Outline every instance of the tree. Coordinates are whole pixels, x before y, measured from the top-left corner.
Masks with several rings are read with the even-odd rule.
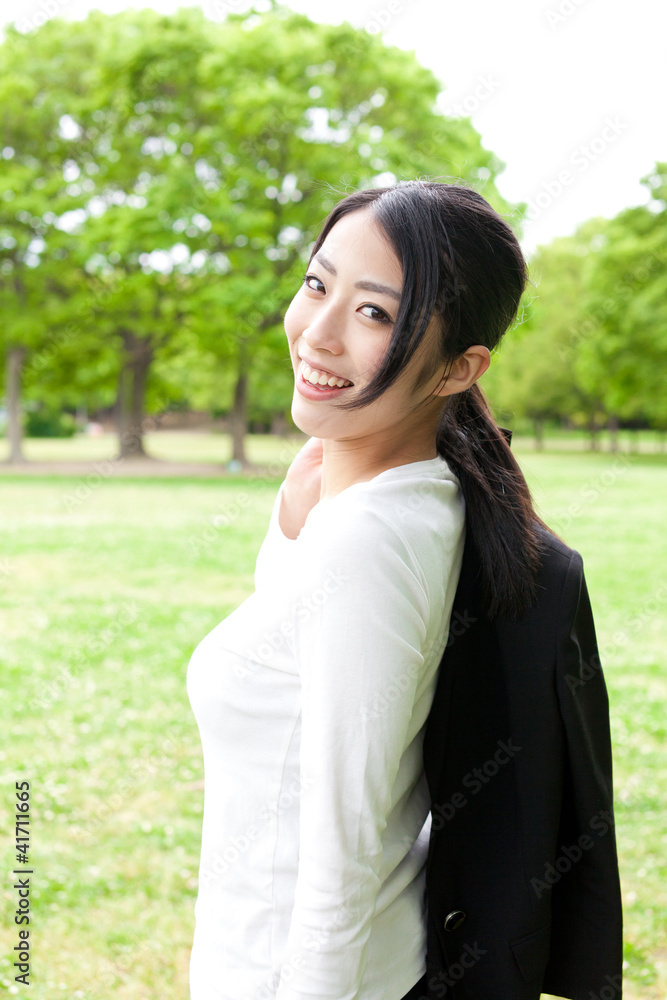
[[[578,379],[587,387],[595,386],[600,393],[608,410],[621,418],[647,420],[662,431],[667,427],[667,400],[664,389],[664,374],[667,367],[667,163],[658,163],[654,172],[641,180],[651,191],[651,204],[624,210],[610,221],[593,263],[585,309],[596,321],[588,338],[582,343],[575,365]]]
[[[51,64],[42,62],[29,40],[11,29],[2,47],[0,82],[0,99],[3,109],[0,143],[3,179],[0,197],[0,305],[3,317],[0,338],[6,357],[6,390],[11,461],[22,461],[22,384],[24,370],[32,350],[47,350],[50,337],[49,311],[61,293],[65,275],[63,265],[53,258],[45,263],[43,253],[61,215],[79,208],[89,198],[85,192],[72,190],[68,182],[68,167],[72,150],[72,137],[66,127],[64,97],[66,93],[76,94],[79,82],[73,68],[60,52]],[[75,62],[84,66],[86,57],[80,54]]]
[[[590,334],[591,321],[582,308],[582,303],[589,291],[592,256],[608,221],[602,218],[589,220],[577,229],[573,236],[557,238],[548,245],[539,247],[529,262],[530,284],[522,302],[516,329],[507,333],[499,351],[501,361],[490,369],[487,387],[491,401],[498,411],[530,419],[533,425],[537,449],[542,448],[545,421],[567,418],[586,422],[591,432],[591,441],[595,447],[595,434],[603,409],[601,393],[596,385],[585,387],[575,375],[575,358],[582,339]]]
[[[206,357],[214,356],[233,373],[233,457],[242,461],[248,399],[264,392],[255,358],[263,357],[261,380],[271,371],[289,373],[289,354],[280,333],[283,313],[298,284],[306,251],[327,211],[344,191],[397,178],[427,176],[473,181],[500,212],[510,210],[495,188],[495,176],[504,165],[482,145],[469,120],[444,118],[435,105],[441,85],[411,54],[385,46],[379,37],[346,25],[319,25],[274,3],[268,13],[232,15],[222,24],[211,23],[194,7],[166,17],[149,10],[129,11],[110,17],[95,11],[83,22],[50,21],[27,39],[14,33],[9,41],[17,64],[33,59],[48,68],[67,49],[67,63],[77,82],[61,101],[71,137],[67,167],[75,193],[88,192],[84,209],[67,224],[66,265],[78,275],[79,297],[92,302],[104,291],[104,313],[81,327],[80,347],[91,371],[94,352],[110,351],[117,359],[117,409],[122,455],[143,454],[142,419],[153,364],[195,333]],[[21,98],[27,104],[45,83],[38,81]]]
[[[647,421],[663,432],[667,426],[667,400],[663,386],[667,355],[667,164],[658,163],[654,171],[642,180],[652,193],[649,205],[626,209],[611,219],[591,219],[578,228],[574,236],[558,239],[540,249],[531,262],[531,272],[540,280],[528,310],[528,318],[502,349],[503,363],[489,371],[490,396],[497,407],[534,419],[538,440],[543,419],[567,414],[588,424],[593,447],[602,421],[606,421],[611,431],[612,448],[617,448],[617,432],[621,421]]]

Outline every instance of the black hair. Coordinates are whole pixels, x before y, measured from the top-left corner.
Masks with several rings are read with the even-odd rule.
[[[439,353],[423,366],[414,386],[445,364],[444,380],[455,362],[469,347],[479,344],[493,350],[516,317],[528,277],[527,264],[512,228],[478,192],[461,184],[414,180],[384,187],[361,190],[346,197],[332,209],[312,249],[311,261],[338,220],[351,212],[368,208],[401,263],[403,274],[402,294],[390,342],[373,380],[349,402],[338,401],[339,409],[355,409],[370,404],[391,386],[413,357],[434,315],[440,320]],[[487,617],[521,617],[535,600],[541,548],[540,526],[550,531],[535,511],[530,490],[503,431],[498,427],[482,389],[475,383],[465,391],[446,396],[436,434],[436,449],[459,479],[466,504],[466,529],[480,564],[482,605]]]

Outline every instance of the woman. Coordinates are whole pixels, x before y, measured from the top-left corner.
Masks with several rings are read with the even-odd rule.
[[[540,530],[527,485],[476,384],[489,365],[491,352],[515,318],[527,278],[525,261],[511,229],[480,195],[461,185],[413,181],[352,194],[335,206],[315,244],[304,280],[286,314],[285,327],[295,378],[292,419],[310,439],[297,456],[279,490],[256,565],[254,593],[199,644],[189,665],[188,691],[203,743],[206,785],[197,921],[191,963],[191,1000],[398,1000],[420,996],[425,986],[426,920],[424,870],[428,841],[429,794],[422,759],[424,733],[447,636],[467,532],[480,560],[486,613],[519,616],[535,599]]]

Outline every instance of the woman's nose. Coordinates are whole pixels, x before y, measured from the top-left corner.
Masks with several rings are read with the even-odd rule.
[[[342,349],[342,331],[340,317],[336,315],[336,310],[327,306],[318,310],[316,315],[310,317],[310,321],[304,329],[302,335],[309,346],[314,349],[319,348],[326,349],[332,353],[339,353]]]

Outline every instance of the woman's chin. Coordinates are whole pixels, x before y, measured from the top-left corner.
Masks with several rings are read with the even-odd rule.
[[[316,431],[321,422],[309,406],[309,401],[300,396],[296,388],[291,408],[291,415],[293,422],[298,429],[308,436],[322,436]]]

